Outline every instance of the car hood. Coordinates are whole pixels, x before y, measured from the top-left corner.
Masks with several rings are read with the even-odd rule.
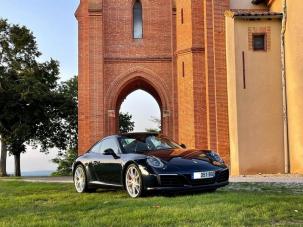
[[[144,153],[144,155],[149,156],[153,156],[161,159],[165,161],[169,161],[177,157],[179,158],[188,159],[190,160],[195,159],[207,161],[211,161],[210,160],[207,154],[211,152],[209,151],[204,150],[186,149],[173,149],[171,150],[165,150],[151,151]]]
[[[194,171],[207,170],[211,170],[219,168],[226,168],[225,163],[219,163],[212,159],[213,158],[209,155],[211,151],[191,149],[176,149],[172,150],[167,150],[151,151],[144,153],[147,156],[153,156],[158,158],[165,162],[168,170],[173,170],[177,169],[185,171],[189,171],[196,170]]]

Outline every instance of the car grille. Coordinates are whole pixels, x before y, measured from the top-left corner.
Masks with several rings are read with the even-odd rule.
[[[229,177],[229,170],[224,170],[224,171],[216,173],[216,177],[212,178],[204,179],[200,179],[194,180],[190,174],[186,175],[160,175],[160,182],[161,186],[166,187],[181,187],[185,185],[199,186],[214,184],[217,182],[219,183],[223,182],[228,181]]]
[[[180,175],[161,175],[160,178],[161,186],[168,187],[173,187],[184,186],[185,183],[186,185],[184,177]]]
[[[199,179],[195,180],[191,179],[191,185],[195,186],[200,185],[205,185],[214,184],[215,182],[215,178],[209,178],[207,179]]]

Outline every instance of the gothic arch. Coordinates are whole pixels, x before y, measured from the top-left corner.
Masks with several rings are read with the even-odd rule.
[[[169,120],[171,108],[169,99],[167,93],[168,89],[163,80],[156,74],[151,70],[144,68],[140,67],[136,67],[128,70],[116,78],[110,85],[107,91],[106,96],[106,101],[105,105],[107,110],[107,115],[105,121],[108,125],[107,126],[107,134],[112,134],[117,132],[118,128],[118,120],[117,118],[120,107],[124,99],[131,93],[136,90],[141,89],[147,92],[153,96],[158,103],[161,111],[163,133],[168,133],[170,118]]]

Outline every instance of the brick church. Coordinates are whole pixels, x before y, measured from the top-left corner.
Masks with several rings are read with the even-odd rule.
[[[237,58],[237,48],[231,48],[235,43],[235,29],[238,21],[245,23],[255,22],[255,24],[244,24],[244,33],[248,35],[243,42],[252,42],[252,49],[243,50],[239,56],[261,53],[254,51],[254,45],[268,44],[263,61],[271,49],[280,48],[280,43],[276,42],[264,41],[263,38],[270,39],[281,26],[282,20],[282,12],[272,13],[270,4],[275,1],[227,0],[81,0],[76,16],[79,24],[79,154],[83,153],[98,140],[105,136],[118,133],[118,116],[120,107],[125,98],[134,91],[140,89],[152,95],[158,103],[161,111],[162,132],[177,141],[191,147],[216,150],[232,166],[234,175],[260,172],[269,173],[284,172],[285,159],[283,138],[283,118],[267,123],[274,125],[281,123],[281,127],[273,128],[282,131],[267,141],[281,140],[279,151],[272,151],[271,155],[264,157],[263,164],[258,161],[264,150],[260,146],[260,153],[246,149],[240,149],[239,135],[243,135],[244,141],[252,142],[251,128],[241,132],[246,123],[254,128],[254,121],[237,113],[235,106],[240,108],[243,101],[244,109],[255,108],[251,106],[245,106],[246,100],[233,95],[242,93],[233,82],[240,78],[249,80],[250,67],[238,73],[237,68],[232,68],[234,61],[243,63],[245,59]],[[242,157],[255,159],[248,167],[242,164]],[[278,155],[280,162],[265,166],[280,150]],[[280,112],[283,97],[278,95],[277,105]],[[265,98],[262,104],[266,109],[266,101],[270,104],[273,100]],[[274,60],[279,65],[277,74],[281,71],[279,56]],[[258,144],[261,134],[257,134],[253,136]],[[250,86],[250,81],[245,81],[245,86]],[[259,132],[267,127],[265,122]],[[254,94],[248,90],[247,97]],[[277,90],[279,90],[280,83],[276,82]]]

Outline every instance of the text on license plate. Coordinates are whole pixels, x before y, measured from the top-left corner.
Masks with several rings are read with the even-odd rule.
[[[194,172],[192,176],[193,179],[206,179],[215,177],[215,171],[207,171],[205,172]]]

